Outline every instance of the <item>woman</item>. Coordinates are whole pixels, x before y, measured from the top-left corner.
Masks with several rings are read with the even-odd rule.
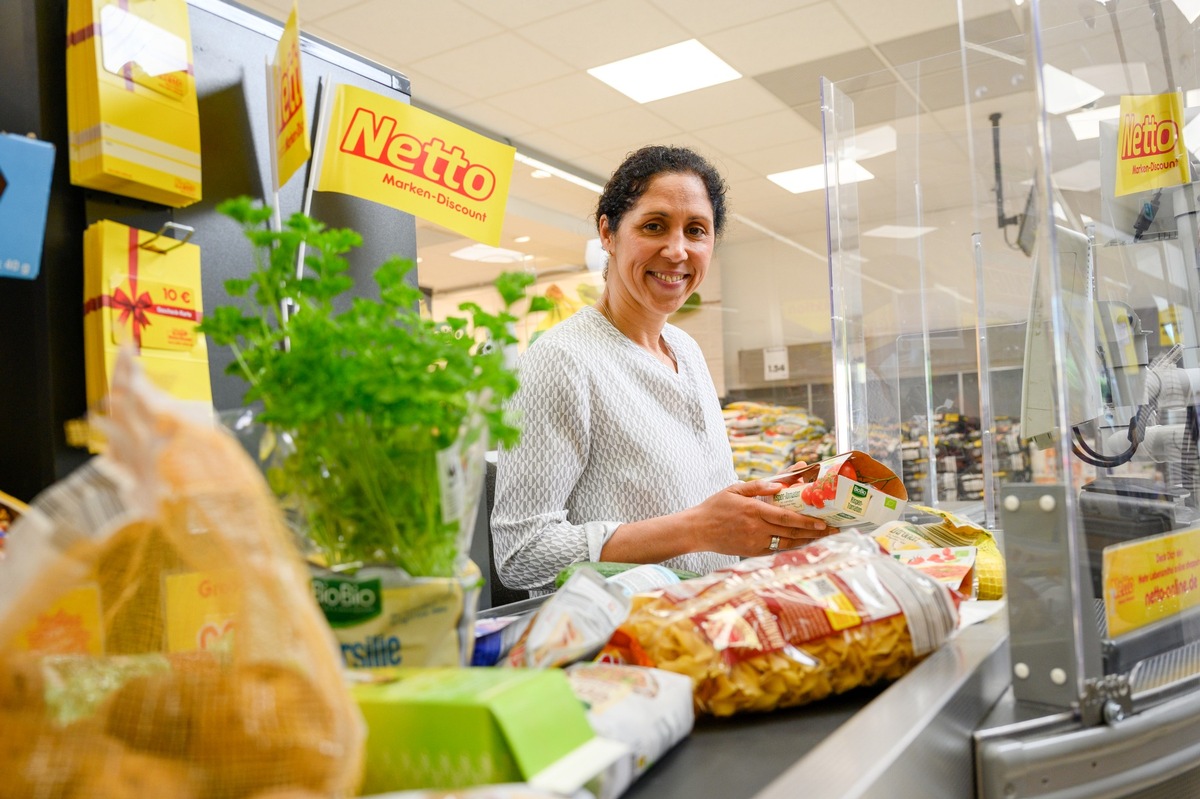
[[[756,499],[780,491],[780,483],[737,481],[717,394],[697,343],[667,320],[703,282],[726,216],[724,180],[706,160],[688,149],[653,145],[631,154],[609,179],[595,213],[600,239],[609,258],[602,298],[542,335],[523,356],[519,370],[521,387],[512,402],[524,430],[519,446],[499,454],[492,532],[497,572],[506,586],[541,592],[552,589],[555,575],[571,563],[583,561],[658,563],[703,574],[739,559],[802,544],[820,535],[825,523]]]

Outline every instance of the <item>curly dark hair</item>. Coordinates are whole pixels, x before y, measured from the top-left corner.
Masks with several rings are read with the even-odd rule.
[[[601,216],[607,216],[610,229],[616,231],[625,212],[629,210],[645,192],[654,178],[663,173],[691,173],[700,178],[704,184],[712,206],[715,232],[718,237],[723,233],[726,221],[726,183],[715,167],[699,154],[688,148],[665,145],[650,145],[631,153],[610,177],[599,200],[595,216],[597,227]]]

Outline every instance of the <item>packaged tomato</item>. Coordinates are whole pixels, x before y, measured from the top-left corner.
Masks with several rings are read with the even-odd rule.
[[[853,527],[865,531],[898,518],[906,506],[908,495],[902,480],[888,467],[863,452],[852,450],[795,471],[795,482],[770,498],[771,502],[806,515],[823,519],[828,526],[836,528]]]

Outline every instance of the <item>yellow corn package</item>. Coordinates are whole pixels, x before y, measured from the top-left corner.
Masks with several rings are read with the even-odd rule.
[[[898,678],[945,641],[958,626],[957,601],[949,589],[928,576],[893,561],[867,536],[851,529],[797,549],[747,560],[704,576],[633,597],[631,614],[609,640],[602,655],[609,660],[664,669],[692,677],[695,710],[718,716],[802,705],[855,688]]]
[[[89,409],[101,413],[121,347],[131,346],[145,373],[153,384],[177,399],[197,402],[210,407],[212,400],[206,338],[195,329],[202,317],[202,298],[200,252],[198,246],[105,220],[90,225],[85,234],[84,263],[85,374]],[[94,425],[89,427],[88,446],[93,453],[103,450],[103,437]]]
[[[70,0],[68,7],[67,72],[70,176],[73,184],[176,207],[183,207],[201,199],[200,137],[187,2],[183,0]]]

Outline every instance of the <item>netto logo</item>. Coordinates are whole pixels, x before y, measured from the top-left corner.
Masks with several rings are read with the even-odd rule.
[[[496,185],[496,175],[485,166],[470,163],[465,157],[465,151],[459,146],[448,147],[441,139],[434,138],[426,143],[409,134],[396,130],[397,120],[387,116],[377,117],[369,108],[356,108],[339,146],[343,152],[378,162],[428,180],[456,193],[476,201],[484,201],[492,195]]]
[[[314,596],[332,627],[356,625],[382,613],[381,591],[380,579],[360,580],[340,578],[313,578],[312,585]]]
[[[1173,154],[1179,139],[1179,129],[1177,123],[1171,118],[1160,121],[1153,115],[1145,115],[1139,123],[1135,114],[1126,114],[1122,121],[1121,129],[1120,158],[1126,160]]]

